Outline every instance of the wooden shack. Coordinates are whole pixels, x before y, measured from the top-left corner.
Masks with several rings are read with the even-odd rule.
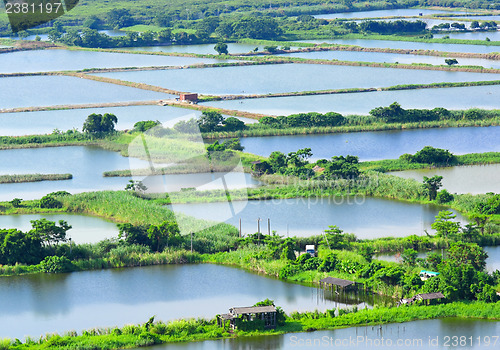
[[[181,101],[185,101],[196,102],[198,99],[198,94],[196,93],[181,93],[179,99]]]
[[[445,296],[440,292],[436,292],[434,293],[428,293],[418,294],[414,297],[416,301],[417,300],[425,302],[427,305],[433,300],[439,300],[445,298]]]
[[[275,305],[271,305],[267,306],[238,307],[229,308],[229,313],[225,314],[218,315],[217,320],[219,326],[225,329],[226,327],[226,322],[229,321],[229,329],[236,329],[237,325],[236,324],[238,320],[249,322],[257,320],[262,320],[266,329],[272,328],[276,328],[277,322],[277,311]]]
[[[319,281],[321,287],[325,288],[326,287],[330,287],[333,291],[334,287],[336,292],[338,289],[345,290],[354,290],[358,288],[358,283],[357,283],[353,281],[336,278],[331,277],[327,277]]]

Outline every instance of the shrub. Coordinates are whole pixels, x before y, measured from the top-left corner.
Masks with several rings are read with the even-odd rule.
[[[41,271],[47,273],[59,273],[70,272],[75,270],[75,266],[73,264],[68,258],[64,257],[53,256],[49,256],[44,259],[40,264]]]
[[[438,203],[447,203],[453,200],[454,198],[453,194],[450,194],[446,189],[442,189],[444,190],[439,191],[437,195],[436,199]]]
[[[45,195],[47,196],[42,197],[40,201],[40,208],[60,208],[62,207],[62,203],[61,202],[50,195]]]

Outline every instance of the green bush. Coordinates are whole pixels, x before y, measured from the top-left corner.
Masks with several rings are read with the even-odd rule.
[[[40,208],[60,208],[62,207],[62,203],[61,202],[50,195],[46,195],[40,199]]]
[[[73,264],[68,258],[64,257],[52,256],[48,256],[44,260],[40,262],[40,267],[42,272],[49,273],[59,273],[70,272],[75,270],[75,266]]]
[[[447,203],[453,200],[454,198],[453,194],[449,193],[446,189],[442,189],[444,190],[439,191],[437,195],[436,199],[438,203]]]

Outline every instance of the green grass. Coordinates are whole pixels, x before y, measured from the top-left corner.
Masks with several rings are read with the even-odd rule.
[[[41,181],[48,181],[67,180],[73,178],[72,174],[24,174],[20,175],[0,175],[0,184],[13,183],[38,182]]]
[[[374,170],[382,172],[399,171],[418,169],[435,168],[437,165],[424,163],[410,163],[410,162],[398,159],[388,159],[390,160],[369,161],[360,163],[360,170]],[[500,163],[500,152],[488,152],[486,153],[474,153],[456,156],[457,161],[447,165],[450,166],[479,165]]]

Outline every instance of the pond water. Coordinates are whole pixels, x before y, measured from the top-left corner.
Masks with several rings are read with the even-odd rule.
[[[432,205],[421,205],[361,196],[356,197],[320,198],[315,197],[251,201],[242,206],[242,210],[225,222],[238,227],[241,218],[242,234],[248,234],[258,232],[258,219],[260,218],[260,229],[267,234],[269,218],[271,232],[275,231],[282,236],[304,236],[319,235],[332,224],[349,233],[355,233],[358,238],[368,239],[391,236],[396,237],[408,236],[414,234],[420,235],[424,234],[424,230],[429,230],[438,212],[445,208]],[[206,220],[224,221],[226,203],[194,203],[190,204],[176,204],[171,207],[175,211]],[[460,221],[465,222],[464,218],[460,216]]]
[[[493,345],[495,337],[500,331],[500,322],[481,320],[450,318],[443,319],[413,321],[405,323],[396,323],[377,326],[359,327],[302,333],[294,333],[272,336],[257,336],[198,342],[167,344],[150,347],[151,350],[224,350],[263,349],[282,350],[333,348],[346,349],[417,349],[428,350],[461,349],[465,348],[477,350],[486,348],[484,340]],[[454,336],[475,341],[469,347],[451,346],[451,339]],[[481,343],[477,342],[479,336]],[[143,348],[135,348],[139,350]]]
[[[356,114],[367,115],[371,109],[382,106],[387,106],[396,101],[405,109],[416,108],[431,109],[437,107],[459,110],[472,108],[493,109],[500,109],[500,86],[481,86],[452,88],[385,91],[376,91],[372,92],[301,96],[265,98],[238,100],[216,101],[205,103],[214,107],[272,115],[287,115],[297,113],[318,112],[323,113],[334,111],[345,115]]]
[[[400,9],[378,10],[369,11],[349,12],[336,13],[315,15],[314,17],[317,18],[327,19],[344,18],[348,19],[351,18],[371,18],[384,17],[419,16],[420,14],[424,15],[444,14],[451,13],[458,13],[453,11],[438,10],[424,9],[412,8],[414,9]]]
[[[404,178],[412,178],[422,182],[424,176],[431,177],[435,175],[443,176],[443,188],[447,189],[450,193],[468,193],[475,194],[491,192],[500,193],[500,164],[485,165],[462,166],[432,169],[411,170],[389,173],[393,175]]]
[[[488,38],[492,41],[500,41],[500,31],[495,31],[493,32],[472,32],[456,33],[438,34],[434,34],[435,39],[436,38],[441,38],[445,36],[448,36],[453,39],[457,39],[478,40],[486,40],[486,38]]]
[[[445,65],[445,57],[419,55],[373,52],[343,51],[315,51],[311,52],[289,53],[276,56],[283,56],[296,57],[308,59],[322,59],[348,61],[376,62],[387,63],[401,63],[405,64],[418,63],[423,63],[437,65]],[[481,66],[485,68],[500,68],[500,60],[477,59],[471,58],[458,58],[459,65],[470,65]]]
[[[329,89],[373,87],[385,87],[403,84],[411,84],[441,82],[451,82],[489,80],[498,80],[500,75],[496,74],[440,71],[344,66],[309,64],[272,64],[268,65],[221,67],[214,68],[194,69],[101,73],[95,75],[165,87],[179,91],[191,91],[207,94],[260,94],[286,92]]]
[[[111,222],[97,217],[68,214],[24,214],[22,215],[0,215],[0,228],[5,229],[15,228],[20,230],[26,232],[32,229],[31,220],[38,220],[42,218],[58,223],[60,220],[64,220],[73,227],[67,233],[66,237],[71,238],[73,243],[95,243],[108,238],[116,238],[119,232],[116,223]]]
[[[156,46],[142,47],[136,47],[124,48],[125,50],[136,51],[166,52],[173,53],[173,52],[182,53],[209,54],[218,54],[214,49],[215,43],[211,44],[183,45]],[[251,44],[241,43],[227,43],[228,47],[228,53],[232,54],[239,53],[247,53],[254,50],[257,46],[258,51],[263,51],[264,45]]]
[[[486,270],[491,273],[496,270],[500,270],[500,246],[496,246],[492,247],[488,246],[483,248],[488,255],[486,262]],[[402,258],[401,258],[399,253],[385,254],[378,254],[373,257],[376,259],[397,262],[402,262]],[[419,258],[426,258],[430,252],[436,252],[441,253],[441,250],[433,250],[428,252],[419,252],[418,255]],[[446,254],[446,251],[443,252]]]
[[[207,59],[203,58],[132,54],[75,50],[49,49],[51,50],[39,50],[21,51],[6,53],[1,55],[2,64],[0,67],[0,73],[40,72],[51,71],[78,70],[96,68],[146,67],[151,66],[181,66],[204,63],[214,63],[223,61],[224,60]]]
[[[156,100],[174,98],[175,96],[152,91],[143,90],[125,86],[115,85],[84,79],[79,79],[75,77],[61,76],[27,76],[23,77],[14,77],[0,78],[0,95],[2,98],[0,101],[0,109],[20,107],[43,106],[48,106],[68,104],[102,103],[150,100]]]
[[[490,53],[495,52],[500,52],[500,47],[496,46],[477,45],[459,44],[447,44],[435,43],[413,42],[382,40],[360,39],[326,39],[324,40],[303,40],[298,42],[306,42],[319,44],[323,43],[349,45],[353,45],[362,47],[381,48],[425,50],[430,50],[450,52]]]
[[[277,150],[286,154],[302,148],[308,147],[312,149],[313,159],[327,159],[339,155],[354,155],[359,157],[361,161],[387,159],[395,159],[405,153],[413,154],[425,146],[429,145],[434,147],[446,149],[455,154],[476,153],[500,151],[500,126],[483,127],[416,129],[401,131],[379,131],[375,132],[304,135],[241,138],[241,144],[245,147],[245,151],[267,157],[273,151]]]
[[[271,299],[288,313],[297,310],[302,311],[318,309],[322,311],[345,305],[334,300],[330,293],[302,285],[286,283],[279,280],[265,277],[234,268],[206,264],[208,265],[170,265],[78,272],[67,274],[46,274],[19,276],[0,278],[0,337],[21,338],[28,335],[35,337],[50,332],[78,331],[98,327],[120,326],[145,322],[154,314],[156,319],[165,321],[182,318],[198,317],[211,318],[217,314],[227,312],[230,307],[241,306],[249,306],[267,298]],[[360,300],[353,299],[351,304],[366,305]],[[373,296],[367,297],[373,300]]]
[[[115,114],[118,119],[116,126],[116,130],[132,129],[134,124],[139,121],[146,120],[157,120],[164,124],[179,118],[197,118],[201,115],[201,111],[166,106],[152,105],[145,106],[133,106],[102,108],[76,109],[66,110],[55,110],[31,112],[6,113],[0,114],[0,135],[5,136],[15,136],[37,134],[47,134],[52,133],[54,129],[66,131],[74,128],[81,129],[87,116],[93,113],[101,114],[108,113]],[[247,123],[257,123],[256,119],[243,118],[237,117]]]
[[[73,175],[73,179],[69,180],[20,183],[0,184],[0,200],[11,200],[16,197],[26,200],[40,198],[46,194],[55,191],[64,190],[71,193],[101,190],[123,190],[131,177],[102,177],[103,172],[113,170],[136,169],[148,168],[149,163],[139,159],[122,157],[119,153],[104,150],[100,148],[88,146],[76,146],[72,147],[60,147],[0,150],[0,162],[2,166],[0,174],[35,174],[69,173]],[[207,180],[206,174],[190,174],[188,175],[169,175],[165,177],[165,181],[175,187],[195,187],[189,184],[200,182],[200,178]],[[239,188],[247,186],[256,186],[261,183],[255,180],[249,174],[231,173],[228,176],[228,182],[232,188]],[[218,182],[211,184],[207,184],[207,188],[213,188]],[[144,177],[140,177],[136,180],[140,180]]]

